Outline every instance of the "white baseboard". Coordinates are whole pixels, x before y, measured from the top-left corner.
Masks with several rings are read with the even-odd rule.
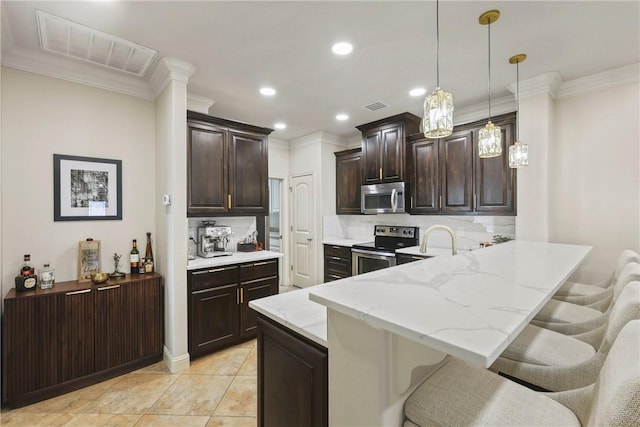
[[[172,374],[178,374],[182,373],[188,369],[190,365],[190,357],[188,353],[178,356],[173,356],[166,346],[164,346],[163,351],[163,360]]]

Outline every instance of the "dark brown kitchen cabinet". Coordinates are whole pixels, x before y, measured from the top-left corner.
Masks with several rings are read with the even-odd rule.
[[[419,261],[430,258],[432,256],[423,256],[406,254],[396,253],[396,264],[399,265],[417,261]]]
[[[15,407],[25,405],[78,389],[161,360],[163,320],[161,277],[155,273],[115,279],[100,285],[74,281],[57,283],[52,289],[16,293],[13,289],[5,296],[2,341],[2,402]]]
[[[324,247],[324,283],[352,276],[352,256],[350,247],[325,244]]]
[[[362,132],[362,162],[363,174],[362,183],[365,185],[379,183],[404,181],[405,177],[405,167],[406,157],[405,140],[406,136],[418,131],[421,118],[409,113],[405,113],[355,127]]]
[[[257,426],[263,427],[300,426],[321,427],[328,426],[328,352],[326,348],[276,323],[264,316],[258,315],[258,418]]]
[[[362,174],[362,148],[357,148],[334,153],[336,157],[336,214],[361,214],[361,196]]]
[[[515,114],[511,113],[495,117],[492,121],[502,129],[503,154],[498,158],[480,159],[477,155],[478,132],[486,124],[486,120],[456,126],[449,137],[435,140],[426,139],[423,135],[414,135],[409,139],[407,148],[411,188],[410,214],[480,215],[516,215],[516,172],[508,167],[508,147],[514,143],[515,121]]]
[[[188,271],[189,298],[188,311],[189,352],[192,359],[229,346],[244,340],[255,337],[256,321],[256,314],[248,305],[249,301],[278,293],[278,259],[229,265],[207,269]]]
[[[251,215],[268,213],[268,135],[273,130],[217,118],[195,112],[187,111],[188,142],[187,155],[187,216],[210,216],[230,214]]]

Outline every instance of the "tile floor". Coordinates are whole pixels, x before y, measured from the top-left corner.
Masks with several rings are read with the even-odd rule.
[[[15,410],[3,409],[0,415],[0,426],[108,426],[112,427],[137,426],[195,426],[210,427],[232,426],[237,427],[256,426],[257,398],[257,356],[256,339],[207,356],[195,359],[188,370],[178,375],[170,373],[162,361],[144,368],[89,387]]]

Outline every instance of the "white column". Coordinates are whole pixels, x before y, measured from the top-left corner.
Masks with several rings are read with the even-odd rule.
[[[186,159],[187,135],[186,120],[188,79],[195,70],[192,64],[173,58],[162,58],[153,76],[151,82],[156,94],[156,195],[155,199],[156,211],[157,235],[155,240],[156,270],[164,276],[165,331],[164,359],[171,373],[180,373],[189,367],[188,340],[187,285],[187,252],[188,224],[186,216]],[[172,203],[165,206],[162,201],[162,195],[169,195]],[[144,190],[144,183],[140,183],[141,189]]]
[[[549,184],[549,147],[552,143],[554,126],[553,122],[555,93],[561,82],[559,73],[548,73],[537,77],[520,82],[519,123],[519,138],[521,142],[528,144],[529,156],[529,166],[517,170],[517,202],[516,237],[520,239],[538,241],[549,241]],[[515,93],[515,84],[509,88]]]

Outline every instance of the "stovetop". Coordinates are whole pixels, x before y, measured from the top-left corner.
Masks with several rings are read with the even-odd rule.
[[[374,230],[375,241],[354,245],[353,248],[381,252],[395,252],[395,250],[418,245],[418,227],[398,226],[393,226],[375,225]]]

